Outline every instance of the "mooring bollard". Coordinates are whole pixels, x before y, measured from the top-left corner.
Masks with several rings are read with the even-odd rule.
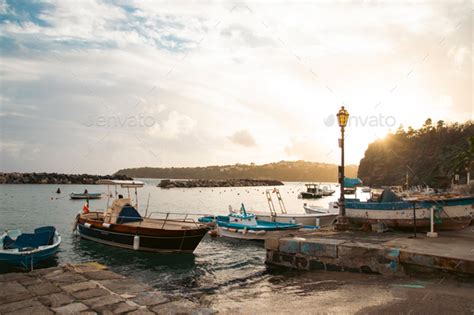
[[[427,237],[431,237],[434,238],[438,237],[438,233],[436,232],[434,232],[434,207],[431,207],[430,210],[430,228],[431,226],[430,232],[427,232]]]

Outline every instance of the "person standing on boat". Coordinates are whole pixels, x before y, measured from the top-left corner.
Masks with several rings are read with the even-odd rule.
[[[84,194],[88,194],[88,190],[86,188],[84,191]]]
[[[86,202],[83,207],[83,213],[85,214],[89,213],[89,201],[87,198]]]

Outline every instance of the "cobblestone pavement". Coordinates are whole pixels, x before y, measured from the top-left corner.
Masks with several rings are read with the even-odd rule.
[[[142,315],[153,314],[215,314],[213,310],[204,308],[199,305],[188,300],[175,300],[171,297],[165,295],[149,286],[134,280],[109,271],[106,267],[95,263],[88,263],[79,265],[68,265],[45,269],[40,269],[27,273],[12,273],[0,275],[0,314],[30,315],[43,314],[138,314]]]

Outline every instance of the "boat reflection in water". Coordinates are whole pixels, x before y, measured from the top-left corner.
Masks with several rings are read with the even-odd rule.
[[[163,219],[155,219],[150,216],[142,217],[138,211],[138,201],[133,205],[129,190],[132,187],[135,191],[135,200],[138,200],[137,188],[143,187],[144,182],[132,181],[102,180],[98,184],[114,185],[116,197],[111,206],[105,211],[97,211],[89,212],[87,208],[85,212],[76,217],[76,227],[81,238],[117,247],[141,251],[158,252],[193,252],[208,230],[207,226],[191,219],[171,219],[168,215]],[[128,190],[128,199],[117,193],[117,185]]]

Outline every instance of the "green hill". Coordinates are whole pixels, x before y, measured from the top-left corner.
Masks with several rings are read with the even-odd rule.
[[[410,127],[406,131],[401,125],[395,134],[390,134],[383,139],[371,143],[368,147],[358,169],[358,177],[362,179],[366,185],[376,186],[387,185],[403,185],[408,171],[410,185],[428,185],[432,187],[445,188],[450,184],[453,174],[460,174],[462,180],[466,178],[466,167],[470,168],[472,173],[473,164],[472,159],[471,137],[474,137],[474,126],[471,120],[463,124],[458,123],[447,125],[442,121],[438,121],[434,126],[431,119],[427,119],[425,123],[420,129],[416,130]]]
[[[295,181],[306,181],[337,182],[337,165],[333,164],[299,161],[280,161],[282,162],[272,163],[261,165],[249,164],[241,164],[218,166],[196,167],[187,167],[155,168],[147,167],[123,169],[115,173],[118,175],[124,175],[136,178],[163,178],[186,179],[249,179],[266,180]],[[346,168],[346,176],[353,177],[357,174],[357,165],[348,165]]]

